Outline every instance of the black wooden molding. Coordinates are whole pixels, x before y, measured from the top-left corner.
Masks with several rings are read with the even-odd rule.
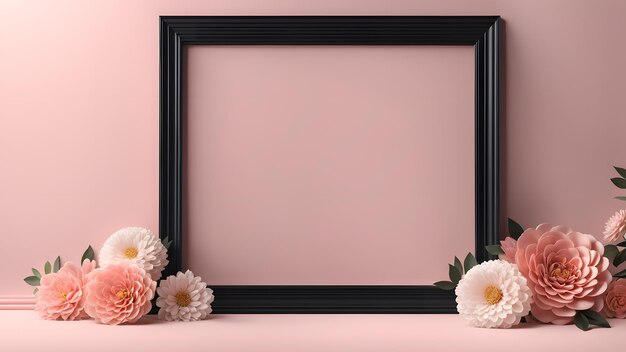
[[[498,243],[499,172],[498,167],[499,69],[499,16],[166,16],[160,18],[160,106],[159,233],[173,240],[169,253],[170,262],[163,274],[171,275],[182,269],[182,244],[185,239],[182,230],[183,197],[182,188],[183,178],[182,59],[183,45],[473,45],[475,50],[475,228],[476,256],[479,262],[492,258],[484,249],[485,245]],[[430,286],[215,286],[214,313],[452,313],[456,311],[453,293]]]

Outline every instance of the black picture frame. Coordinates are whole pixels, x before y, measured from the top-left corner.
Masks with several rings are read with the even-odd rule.
[[[499,16],[165,16],[160,18],[160,106],[159,233],[173,241],[169,250],[169,264],[163,273],[165,277],[182,269],[183,163],[183,83],[183,45],[473,45],[475,50],[475,223],[476,258],[479,262],[493,257],[484,250],[485,245],[498,243],[499,175],[498,165],[499,123]],[[212,286],[215,296],[214,313],[456,313],[453,292],[441,290],[433,286],[269,286]]]

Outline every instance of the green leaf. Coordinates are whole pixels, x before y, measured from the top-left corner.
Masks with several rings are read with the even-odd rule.
[[[619,167],[614,166],[614,168],[618,173],[621,177],[626,178],[626,169]]]
[[[458,283],[460,280],[462,275],[461,273],[455,266],[448,264],[449,266],[449,275],[450,279],[454,284],[458,284]]]
[[[618,255],[619,251],[619,250],[617,247],[617,246],[609,244],[610,245],[605,245],[604,250],[604,256],[610,260],[611,261]]]
[[[456,269],[457,269],[459,273],[463,274],[463,266],[458,258],[455,255],[454,260],[454,265]]]
[[[613,198],[615,199],[622,200],[622,201],[626,201],[626,196],[617,196]]]
[[[50,274],[51,272],[51,265],[49,261],[47,261],[44,266],[44,270],[45,274]]]
[[[620,251],[618,255],[614,258],[613,262],[614,266],[618,266],[622,263],[626,261],[626,249]]]
[[[435,282],[434,285],[439,288],[445,290],[452,290],[456,288],[456,286],[453,282],[447,281],[437,281],[439,282]]]
[[[468,253],[464,260],[464,265],[465,273],[466,273],[472,268],[477,265],[477,263],[476,259],[472,253],[470,253],[472,252]]]
[[[622,178],[611,178],[611,182],[616,186],[621,189],[626,189],[626,179]]]
[[[83,263],[85,259],[88,259],[93,261],[95,258],[95,254],[93,248],[89,245],[88,247],[83,254],[81,258],[81,264]]]
[[[39,286],[40,284],[40,278],[35,276],[29,276],[24,279],[24,280],[26,283],[32,286]]]
[[[504,254],[504,252],[501,247],[500,245],[489,245],[484,248],[488,251],[487,252],[493,255],[497,255]]]
[[[521,236],[524,231],[523,227],[517,223],[517,222],[510,218],[508,218],[508,224],[509,234],[512,238],[516,240]]]
[[[582,330],[585,331],[589,330],[589,321],[587,317],[579,311],[577,311],[575,317],[574,322],[577,327]]]
[[[605,328],[611,328],[610,324],[609,323],[605,318],[604,316],[597,312],[592,310],[586,310],[582,312],[588,319],[590,324],[593,325]]]
[[[36,288],[33,290],[33,294],[37,294],[38,290],[39,292],[38,288]]]
[[[626,247],[626,241],[622,241],[622,242],[615,244],[616,246],[621,247]]]
[[[166,237],[162,239],[162,243],[167,250],[169,250],[170,244],[171,246],[172,241],[169,240],[169,236],[166,236]]]
[[[32,267],[32,271],[33,275],[39,278],[41,278],[41,274],[37,269],[33,268]]]
[[[57,257],[54,262],[53,267],[53,272],[56,273],[60,268],[60,256],[57,256]]]

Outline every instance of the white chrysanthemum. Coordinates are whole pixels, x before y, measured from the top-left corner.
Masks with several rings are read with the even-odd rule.
[[[608,243],[614,242],[618,242],[625,239],[626,229],[626,210],[618,210],[613,216],[609,218],[605,225],[604,233],[604,238]]]
[[[169,321],[195,321],[204,319],[212,312],[211,305],[214,298],[212,290],[206,287],[206,283],[202,282],[200,277],[195,277],[191,271],[188,270],[184,273],[179,271],[176,276],[172,275],[166,279],[161,281],[157,291],[158,296],[156,304],[160,309],[158,313],[158,318]]]
[[[518,270],[517,265],[500,260],[493,260],[479,264],[468,271],[458,284],[455,291],[458,311],[466,320],[472,326],[487,328],[508,328],[519,323],[522,317],[528,315],[532,299],[532,294],[525,279]]]
[[[158,280],[161,276],[161,272],[168,263],[167,256],[167,250],[161,242],[159,238],[149,230],[141,227],[127,227],[119,230],[110,236],[105,242],[99,253],[99,263],[103,267],[125,261],[130,261],[136,264],[151,275],[152,280]]]

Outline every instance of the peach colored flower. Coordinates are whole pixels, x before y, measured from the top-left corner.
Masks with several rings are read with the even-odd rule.
[[[611,318],[618,318],[622,319],[626,318],[626,279],[617,279],[610,284],[607,290],[607,293],[604,299],[605,305],[603,311],[606,317]]]
[[[617,242],[624,240],[624,236],[626,233],[626,210],[618,210],[613,216],[609,218],[605,225],[604,233],[604,238],[608,243]]]
[[[504,254],[499,255],[499,259],[515,264],[515,256],[517,249],[517,241],[511,237],[506,237],[505,240],[501,241],[500,242],[501,247],[504,252]]]
[[[100,268],[93,271],[86,286],[87,296],[86,294],[85,312],[99,323],[114,325],[125,323],[133,323],[149,312],[152,306],[150,300],[155,296],[156,282],[152,280],[147,272],[135,264],[128,261],[124,261],[119,263],[110,265],[104,268]]]
[[[557,324],[567,324],[572,322],[577,310],[584,310],[591,309],[599,312],[603,306],[603,294],[606,290],[612,277],[608,270],[609,262],[607,258],[603,257],[604,249],[603,245],[591,235],[575,232],[564,226],[554,226],[547,224],[541,224],[535,229],[527,229],[520,237],[517,242],[516,262],[521,273],[527,278],[529,286],[533,292],[533,304],[531,308],[532,315],[541,322]]]
[[[35,309],[42,318],[49,320],[75,320],[89,317],[84,313],[85,291],[85,286],[88,276],[95,268],[97,262],[86,259],[81,266],[70,262],[65,263],[61,269],[56,273],[48,274],[42,277],[40,286],[36,295],[37,299]]]

